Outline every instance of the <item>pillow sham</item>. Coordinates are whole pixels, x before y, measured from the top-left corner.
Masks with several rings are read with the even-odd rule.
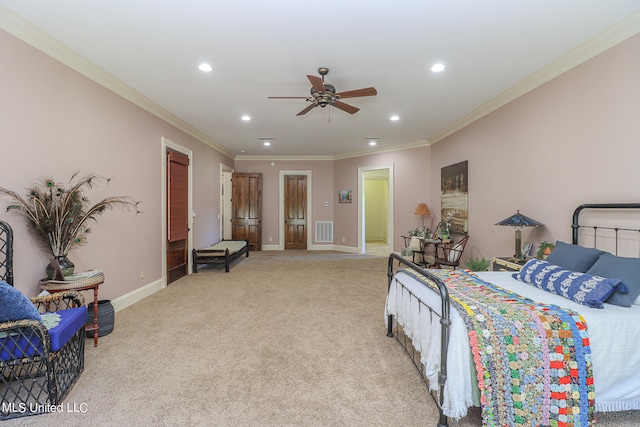
[[[594,248],[588,248],[577,245],[569,244],[559,241],[557,241],[555,247],[545,260],[550,263],[562,267],[563,269],[585,273],[593,265],[604,251]]]
[[[544,290],[561,296],[583,305],[594,308],[605,308],[603,303],[621,283],[619,279],[611,279],[580,272],[570,271],[544,260],[532,259],[525,264],[520,272],[513,274],[514,278],[523,282]]]
[[[587,273],[605,277],[619,279],[626,287],[628,292],[624,293],[618,288],[605,302],[625,307],[629,307],[633,304],[640,305],[640,259],[615,256],[608,253],[603,253],[594,264],[587,272]]]
[[[12,321],[26,319],[31,319],[41,321],[41,316],[30,299],[19,290],[3,281],[0,281],[0,322]]]

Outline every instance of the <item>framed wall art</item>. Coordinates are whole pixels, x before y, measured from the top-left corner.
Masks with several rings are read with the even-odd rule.
[[[350,189],[347,189],[343,190],[339,190],[338,193],[338,199],[339,203],[352,203],[352,190]]]
[[[441,221],[443,225],[447,226],[450,233],[467,234],[468,230],[468,160],[441,168]]]

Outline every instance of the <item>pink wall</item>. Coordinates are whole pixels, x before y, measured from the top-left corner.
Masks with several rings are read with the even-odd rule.
[[[639,202],[640,196],[637,174],[640,153],[640,123],[638,119],[640,86],[640,35],[636,35],[534,90],[440,142],[432,146],[432,205],[439,205],[440,167],[464,160],[469,160],[469,227],[471,255],[488,257],[513,255],[514,229],[492,225],[519,210],[523,213],[545,224],[545,229],[523,229],[523,241],[533,241],[536,246],[542,240],[556,240],[571,241],[571,215],[577,206],[584,203],[613,202]]]
[[[240,172],[262,172],[264,176],[264,244],[279,244],[278,192],[280,170],[312,170],[313,179],[312,220],[335,220],[334,236],[346,236],[344,246],[357,247],[358,168],[394,164],[394,250],[399,250],[403,243],[400,236],[418,225],[419,219],[412,214],[418,203],[425,201],[435,215],[431,221],[439,220],[440,168],[464,160],[469,160],[469,230],[471,237],[469,256],[511,255],[513,244],[513,230],[492,225],[518,210],[548,225],[544,229],[523,231],[523,241],[570,240],[570,213],[582,202],[640,201],[635,171],[640,153],[637,96],[640,91],[640,36],[627,40],[432,146],[331,161],[273,160],[232,160],[1,30],[0,50],[4,53],[0,73],[3,165],[0,184],[19,191],[44,175],[65,181],[75,169],[115,177],[108,188],[99,188],[90,196],[129,195],[143,202],[141,216],[112,211],[101,217],[87,246],[70,254],[78,269],[103,268],[108,282],[99,290],[102,298],[114,298],[162,278],[161,170],[161,142],[162,136],[193,150],[193,185],[194,207],[198,214],[194,222],[194,246],[203,246],[219,240],[219,215],[220,162]],[[48,261],[46,253],[34,246],[21,218],[3,211],[9,200],[0,198],[0,218],[15,226],[15,285],[30,295],[37,293],[37,284]],[[337,204],[337,190],[352,188],[354,204]],[[144,281],[139,278],[139,271],[145,271]]]
[[[298,160],[274,160],[275,165],[271,166],[272,160],[236,160],[235,165],[235,172],[263,172],[263,245],[278,245],[279,225],[278,211],[279,191],[278,183],[280,170],[312,170],[313,189],[312,221],[334,220],[334,246],[358,248],[358,168],[380,166],[393,164],[395,169],[394,210],[395,250],[399,250],[404,244],[401,235],[418,225],[419,219],[413,213],[418,203],[430,201],[430,146],[415,149],[375,154],[333,161],[329,160],[308,161]],[[353,193],[353,204],[337,204],[337,194],[340,189],[351,189]],[[273,236],[273,242],[267,242],[267,236]],[[329,207],[324,207],[324,201],[329,201]],[[346,242],[340,241],[344,235]]]
[[[334,172],[333,162],[328,160],[235,160],[235,172],[263,173],[263,245],[276,245],[280,244],[279,235],[280,230],[279,223],[279,179],[280,171],[311,171],[312,189],[313,200],[311,205],[312,221],[331,221],[334,217],[334,211],[337,198],[332,191],[333,176]],[[329,207],[324,206],[325,201],[329,201]],[[267,241],[269,236],[273,238],[272,242]],[[317,243],[317,245],[328,245],[325,243]],[[313,233],[312,225],[308,230]],[[273,161],[274,166],[270,166]]]
[[[369,167],[393,164],[394,168],[394,250],[399,251],[404,245],[402,235],[419,225],[420,219],[413,214],[420,201],[428,204],[431,199],[431,181],[430,166],[431,160],[430,147],[422,147],[409,150],[395,151],[345,159],[335,161],[335,171],[334,194],[340,189],[351,188],[353,192],[353,204],[340,204],[336,209],[336,216],[334,228],[334,236],[346,236],[346,246],[358,247],[358,217],[357,202],[360,196],[358,192],[358,168]],[[425,226],[429,219],[425,218]]]
[[[53,59],[5,32],[0,30],[0,50],[3,54],[0,69],[0,113],[2,124],[0,185],[22,193],[24,188],[46,176],[65,182],[76,169],[86,174],[92,172],[114,178],[108,187],[100,187],[88,194],[93,202],[107,195],[128,195],[142,202],[142,215],[113,211],[105,213],[94,226],[87,245],[69,253],[78,270],[100,268],[105,272],[106,282],[100,289],[100,297],[111,299],[163,278],[162,263],[161,218],[162,158],[161,142],[164,137],[193,150],[194,208],[198,210],[198,217],[194,227],[196,244],[218,240],[219,234],[217,223],[220,162],[233,166],[232,160]],[[29,295],[38,293],[37,282],[43,277],[48,258],[45,251],[35,246],[22,218],[15,214],[4,212],[9,199],[2,197],[0,201],[0,218],[13,226],[15,235],[14,253],[15,286]],[[145,271],[144,279],[140,279],[140,271]]]

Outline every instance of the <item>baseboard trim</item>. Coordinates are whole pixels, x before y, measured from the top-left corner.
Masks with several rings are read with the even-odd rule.
[[[329,250],[333,250],[342,252],[353,253],[361,253],[361,251],[356,247],[346,246],[336,245],[332,245]]]
[[[345,246],[333,245],[328,245],[311,245],[307,250],[314,251],[331,251],[333,250],[343,252],[355,253],[359,253],[358,248]],[[264,245],[261,247],[263,251],[276,251],[285,250],[282,248],[278,245]]]
[[[159,279],[140,288],[136,289],[113,300],[112,303],[115,313],[134,304],[166,287],[164,279]]]

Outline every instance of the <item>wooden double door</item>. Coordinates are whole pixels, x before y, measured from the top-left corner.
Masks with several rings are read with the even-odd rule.
[[[262,173],[232,173],[232,239],[237,240],[249,239],[250,251],[261,251],[262,241]],[[307,249],[307,175],[286,175],[285,179],[284,210],[285,214],[284,223],[284,249]]]

